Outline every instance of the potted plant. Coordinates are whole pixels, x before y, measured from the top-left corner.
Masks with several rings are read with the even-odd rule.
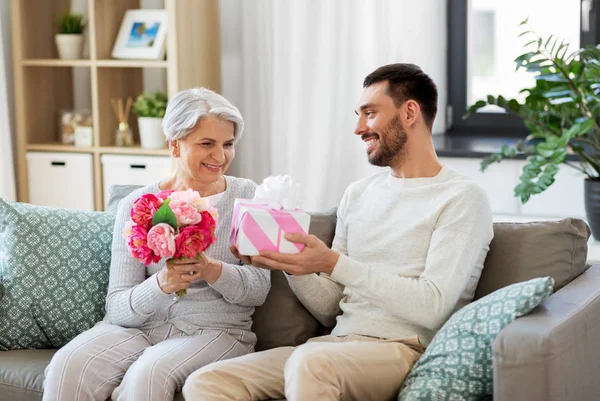
[[[524,102],[491,95],[469,107],[465,117],[488,105],[495,105],[522,118],[530,133],[526,138],[513,147],[504,145],[500,153],[493,154],[483,159],[480,170],[485,171],[489,165],[507,158],[513,158],[519,153],[529,154],[520,178],[520,182],[514,189],[514,194],[525,204],[532,195],[541,193],[553,183],[561,165],[567,165],[580,171],[586,176],[584,185],[586,214],[596,241],[600,239],[600,47],[589,46],[572,52],[568,51],[568,45],[551,34],[549,38],[541,38],[533,31],[526,20],[519,25],[525,29],[519,36],[532,36],[531,40],[524,46],[528,51],[515,59],[517,70],[523,68],[535,75],[535,85],[520,92],[527,94]],[[576,154],[576,160],[566,160],[569,154]]]
[[[83,33],[86,24],[83,15],[71,13],[70,11],[67,11],[59,17],[58,24],[58,29],[59,33],[55,36],[55,40],[58,50],[59,58],[64,59],[79,59],[82,57],[83,49]]]
[[[138,96],[133,106],[134,113],[138,116],[138,123],[141,145],[142,148],[164,148],[166,145],[166,138],[163,133],[161,125],[166,109],[168,100],[167,95],[162,92],[158,91],[153,93],[143,93]]]

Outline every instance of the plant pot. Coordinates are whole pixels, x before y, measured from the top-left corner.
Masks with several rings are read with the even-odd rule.
[[[83,34],[57,34],[55,37],[55,41],[60,59],[81,59],[83,51]]]
[[[162,118],[144,117],[138,117],[138,124],[141,146],[142,148],[151,149],[165,148],[167,143],[161,127]]]
[[[588,222],[592,230],[593,237],[596,241],[600,241],[600,180],[592,180],[586,177],[584,184],[584,190],[585,206]]]

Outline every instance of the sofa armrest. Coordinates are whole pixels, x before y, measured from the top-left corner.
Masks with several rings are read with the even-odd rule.
[[[600,264],[592,267],[550,297],[541,305],[529,314],[516,320],[501,331],[495,340],[492,349],[494,377],[494,401],[598,401],[600,397],[600,381],[597,376],[600,371],[600,347],[598,343],[600,339]]]

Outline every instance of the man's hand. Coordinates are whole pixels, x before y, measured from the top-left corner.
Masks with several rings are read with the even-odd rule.
[[[302,275],[314,273],[324,273],[331,274],[339,258],[339,254],[329,248],[320,240],[315,235],[293,234],[286,234],[285,238],[290,241],[296,243],[304,244],[305,246],[302,252],[295,254],[283,254],[278,252],[266,251],[262,251],[259,256],[252,257],[250,261],[252,265],[273,270],[280,270],[293,275]]]

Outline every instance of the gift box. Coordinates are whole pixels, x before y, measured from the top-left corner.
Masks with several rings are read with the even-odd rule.
[[[285,233],[292,233],[307,234],[310,223],[310,215],[300,209],[288,210],[276,202],[265,203],[257,200],[235,199],[231,230],[231,244],[235,246],[241,255],[250,256],[258,255],[260,251],[266,250],[289,254],[298,253],[304,248],[303,244],[292,243],[284,238]]]

